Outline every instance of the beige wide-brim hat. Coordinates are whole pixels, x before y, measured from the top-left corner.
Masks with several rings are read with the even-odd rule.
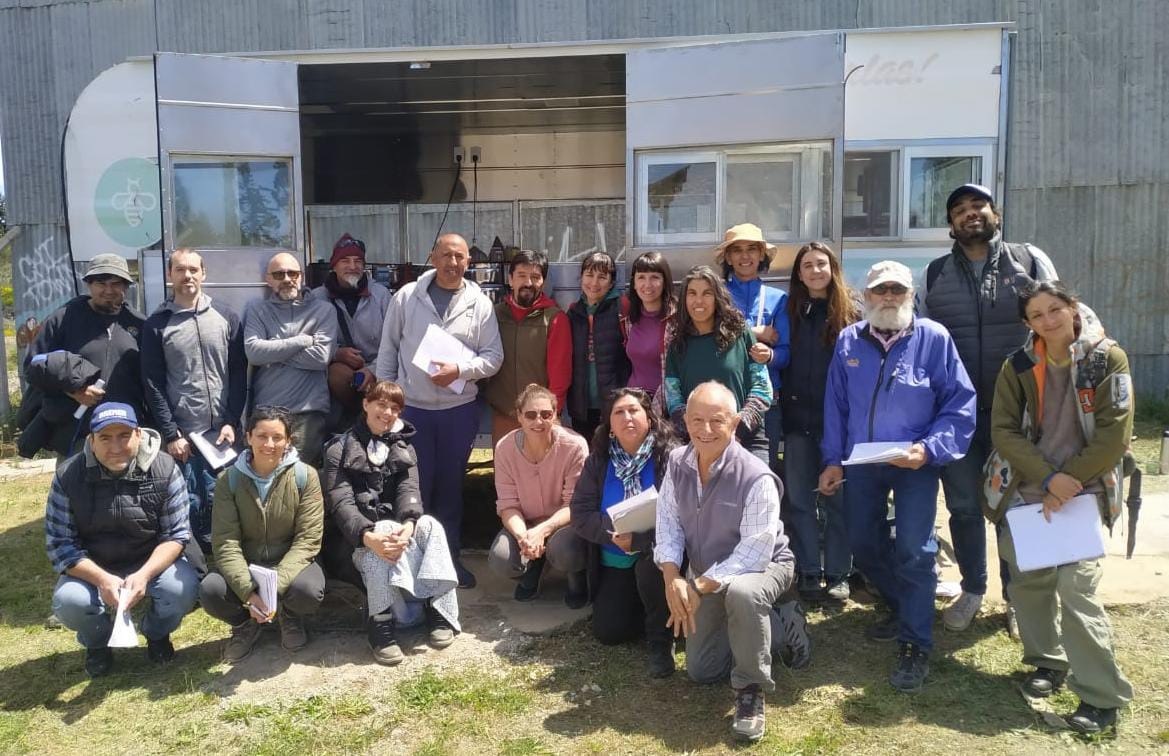
[[[764,255],[769,267],[776,253],[776,246],[767,242],[764,238],[761,230],[757,225],[750,223],[742,223],[729,228],[724,235],[724,241],[715,248],[715,263],[721,266],[724,262],[725,249],[737,241],[757,242],[764,245]]]

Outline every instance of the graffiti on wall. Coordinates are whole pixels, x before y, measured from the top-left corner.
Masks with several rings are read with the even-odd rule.
[[[34,339],[40,323],[52,312],[75,295],[75,281],[63,235],[50,229],[32,230],[16,240],[13,266],[16,321],[18,328],[18,346],[22,348]]]

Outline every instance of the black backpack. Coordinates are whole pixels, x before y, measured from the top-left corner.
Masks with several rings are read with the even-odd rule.
[[[1037,280],[1037,264],[1031,250],[1031,245],[1027,243],[1020,244],[1010,243],[1004,243],[1005,248],[1013,261],[1017,263],[1026,271],[1028,276],[1033,280]],[[945,255],[930,262],[927,268],[925,289],[927,293],[932,287],[941,272],[943,264],[951,255]]]

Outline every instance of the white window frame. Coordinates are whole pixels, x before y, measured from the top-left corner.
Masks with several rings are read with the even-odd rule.
[[[638,246],[666,246],[679,244],[716,243],[721,236],[722,204],[725,188],[721,152],[714,150],[680,150],[667,152],[650,151],[637,153],[635,159],[637,201],[635,238]],[[715,163],[716,181],[714,203],[714,229],[710,232],[680,233],[649,233],[648,228],[649,211],[648,206],[648,175],[650,166],[676,163]]]
[[[947,157],[977,157],[982,159],[982,177],[975,177],[975,182],[992,188],[995,168],[994,157],[994,145],[987,143],[969,143],[967,144],[924,146],[907,146],[902,148],[901,171],[900,214],[901,238],[905,240],[933,240],[945,241],[949,239],[949,226],[913,229],[909,226],[911,183],[910,162],[916,158]]]
[[[843,235],[844,241],[867,242],[883,242],[900,240],[904,222],[901,211],[905,203],[902,194],[902,188],[907,182],[907,177],[904,172],[908,164],[903,162],[903,154],[908,148],[901,146],[846,146],[844,152],[845,165],[840,167],[844,171],[850,154],[867,153],[885,153],[891,155],[890,167],[891,179],[890,196],[893,202],[897,203],[897,207],[891,209],[891,235],[858,236]],[[843,206],[841,212],[843,229]]]

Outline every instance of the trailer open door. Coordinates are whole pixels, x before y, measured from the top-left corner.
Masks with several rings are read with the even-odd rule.
[[[203,255],[207,272],[205,287],[213,298],[226,302],[241,313],[246,302],[262,293],[266,262],[275,252],[288,251],[305,265],[297,63],[218,56],[158,53],[154,60],[163,220],[163,254],[144,260],[143,280],[158,281],[163,263],[176,248],[192,247]],[[147,287],[148,312],[165,296],[165,289]]]
[[[782,251],[772,267],[773,274],[785,273],[799,244],[821,238],[839,244],[844,118],[844,34],[826,33],[767,39],[645,48],[627,55],[627,234],[637,255],[648,248],[663,249],[675,270],[711,261],[710,251],[728,227],[741,222],[755,222]]]

